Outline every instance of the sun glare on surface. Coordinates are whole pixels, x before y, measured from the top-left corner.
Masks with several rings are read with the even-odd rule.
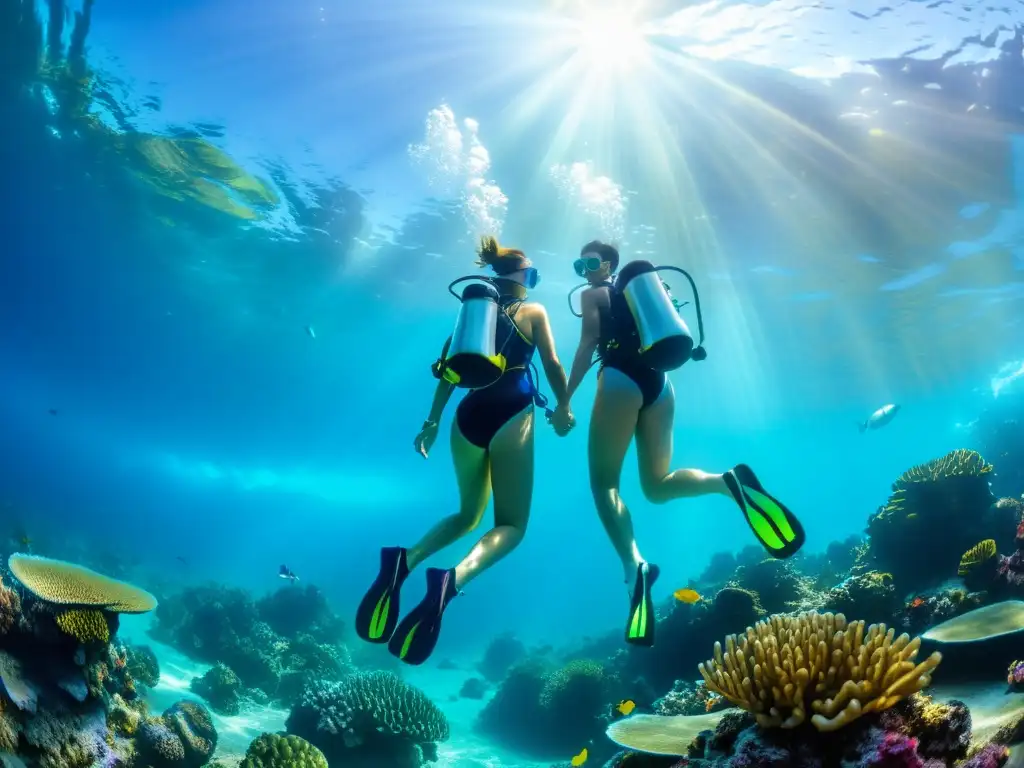
[[[585,59],[588,66],[597,70],[612,71],[629,71],[645,58],[648,45],[639,21],[628,9],[604,9],[585,10],[576,23],[578,38],[578,53]]]

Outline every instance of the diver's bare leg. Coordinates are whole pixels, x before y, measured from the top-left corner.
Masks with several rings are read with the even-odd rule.
[[[418,543],[407,551],[408,569],[412,570],[424,560],[458,540],[478,526],[489,501],[491,490],[491,476],[487,450],[470,443],[462,434],[457,424],[453,419],[450,442],[451,450],[460,496],[460,508],[458,513],[445,517],[433,526]]]
[[[675,398],[671,382],[666,382],[666,386],[657,400],[640,413],[636,430],[638,463],[642,490],[651,503],[661,504],[680,498],[700,496],[717,493],[732,498],[721,474],[710,474],[698,469],[685,469],[669,470],[672,457]]]
[[[600,375],[590,423],[588,452],[591,489],[599,516],[622,564],[630,591],[642,558],[635,540],[631,516],[620,495],[620,482],[623,463],[637,424],[637,416],[642,404],[642,395],[634,383],[620,371],[606,367]]]
[[[534,470],[534,411],[532,405],[503,425],[489,445],[491,478],[494,500],[494,527],[483,536],[456,568],[456,586],[460,589],[511,552],[523,539],[527,525],[532,501]]]

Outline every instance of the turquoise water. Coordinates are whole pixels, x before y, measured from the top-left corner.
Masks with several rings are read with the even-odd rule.
[[[280,563],[320,589],[347,620],[377,570],[379,547],[410,544],[458,503],[446,437],[454,402],[428,462],[411,449],[434,389],[429,369],[459,310],[446,285],[472,272],[476,237],[492,232],[529,254],[543,277],[532,297],[547,306],[561,362],[570,366],[580,331],[566,301],[578,248],[594,236],[617,241],[623,254],[689,269],[705,307],[708,359],[670,374],[677,397],[674,465],[720,472],[745,461],[805,522],[808,552],[861,532],[901,471],[959,448],[983,448],[972,422],[1019,391],[1024,152],[1015,9],[953,12],[913,2],[856,14],[816,5],[795,16],[791,2],[690,5],[650,2],[624,17],[548,0],[501,6],[458,1],[365,3],[182,2],[158,7],[112,0],[95,4],[82,57],[62,59],[54,42],[37,58],[25,22],[33,3],[0,0],[4,124],[0,272],[0,536],[31,537],[34,552],[83,562],[161,593],[215,580],[262,594],[278,588]],[[579,427],[561,440],[539,419],[534,502],[526,540],[512,556],[476,580],[447,615],[437,657],[476,658],[495,635],[511,630],[527,643],[564,645],[619,630],[627,606],[618,562],[593,509],[586,469],[586,431],[596,383],[592,373],[573,400]],[[754,543],[735,506],[718,496],[655,506],[643,499],[631,449],[622,484],[644,556],[663,568],[654,596],[660,602],[702,571],[714,553]],[[76,6],[38,5],[43,27],[70,44]],[[860,435],[856,425],[890,401],[903,407],[885,429]],[[429,565],[453,566],[471,546],[472,537],[439,554]],[[416,577],[405,600],[414,605],[422,586]]]

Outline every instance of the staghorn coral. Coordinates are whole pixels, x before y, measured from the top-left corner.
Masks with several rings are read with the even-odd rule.
[[[130,584],[107,577],[83,566],[39,556],[16,553],[10,556],[8,563],[11,573],[34,595],[41,600],[53,604],[81,607],[86,606],[100,607],[115,613],[144,613],[154,609],[157,605],[156,598],[148,592]]]
[[[110,641],[110,629],[105,614],[100,610],[91,610],[71,609],[63,611],[56,615],[55,620],[57,624],[64,633],[83,644],[94,642],[105,644]]]
[[[821,731],[836,730],[867,713],[884,710],[930,684],[930,672],[941,662],[941,654],[936,652],[920,664],[914,664],[921,640],[903,635],[897,638],[883,624],[866,627],[863,621],[846,622],[844,615],[808,613],[796,617],[774,616],[748,629],[744,637],[727,636],[725,654],[720,643],[715,643],[715,657],[698,667],[709,689],[754,714],[760,726],[792,728],[806,721],[808,710],[815,713],[810,721]]]
[[[264,733],[251,743],[238,768],[328,768],[328,764],[322,752],[305,740],[293,735],[282,736],[275,734]]]
[[[292,710],[286,722],[286,731],[305,739],[322,750],[330,763],[336,760],[341,764],[352,756],[348,751],[357,750],[360,757],[374,757],[383,764],[406,765],[419,765],[423,754],[429,752],[436,758],[436,742],[445,741],[449,736],[449,725],[445,716],[422,691],[406,683],[391,672],[354,673],[339,681],[327,683],[319,682],[307,688],[300,703]]]

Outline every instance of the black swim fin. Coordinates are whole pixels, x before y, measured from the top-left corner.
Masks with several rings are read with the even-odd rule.
[[[388,547],[381,550],[381,567],[377,577],[359,605],[356,617],[356,631],[359,637],[368,642],[382,644],[390,640],[398,623],[400,606],[400,588],[409,575],[406,550],[401,547]]]
[[[656,620],[655,610],[650,590],[660,574],[660,568],[656,565],[643,562],[638,567],[630,607],[630,615],[626,630],[626,643],[650,647],[654,644]]]
[[[427,592],[422,601],[400,622],[389,643],[389,651],[403,662],[413,665],[419,665],[427,660],[435,648],[439,638],[442,615],[450,601],[459,594],[455,584],[455,569],[428,568],[426,572]]]
[[[749,466],[741,463],[724,475],[725,482],[734,499],[741,509],[750,527],[764,548],[775,558],[784,559],[796,554],[805,542],[805,534],[802,525],[793,513],[781,502],[767,492]]]

